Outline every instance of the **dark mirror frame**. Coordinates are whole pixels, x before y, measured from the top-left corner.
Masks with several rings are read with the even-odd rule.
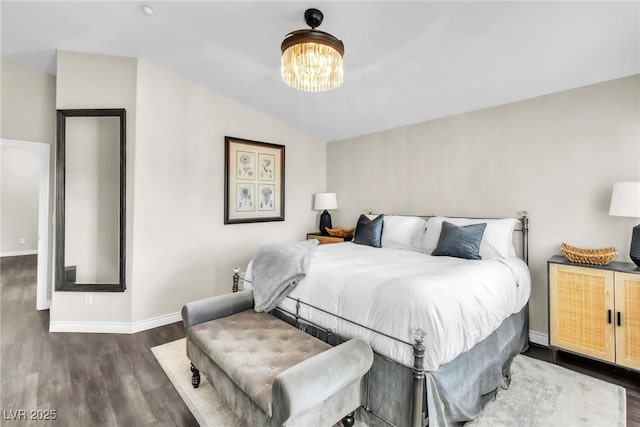
[[[126,212],[125,208],[126,194],[126,113],[125,109],[62,109],[57,111],[56,171],[56,220],[55,291],[103,292],[124,292],[126,288],[125,274],[126,270],[125,259],[126,237]],[[65,262],[65,168],[66,161],[65,154],[66,117],[119,117],[120,121],[120,188],[119,209],[120,213],[119,224],[119,283],[79,283],[66,281]]]

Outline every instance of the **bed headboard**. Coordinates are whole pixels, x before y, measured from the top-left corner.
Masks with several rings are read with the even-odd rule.
[[[514,245],[519,256],[528,264],[528,260],[529,256],[528,252],[528,240],[529,222],[528,211],[520,211],[517,216],[520,222],[514,229]],[[474,217],[468,217],[446,216],[449,218],[459,218],[480,219],[496,219],[509,218],[507,217],[486,217],[482,218]],[[427,220],[432,217],[437,216],[435,215],[420,215],[398,214],[397,216],[416,216]],[[366,215],[378,215],[380,214],[369,211]],[[390,215],[397,215],[395,214],[387,214]],[[437,215],[440,216],[445,216],[443,215]]]

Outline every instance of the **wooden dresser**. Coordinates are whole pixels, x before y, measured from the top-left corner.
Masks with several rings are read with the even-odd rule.
[[[562,350],[640,371],[640,270],[632,263],[613,262],[604,266],[583,265],[572,263],[563,256],[555,256],[548,260],[549,336],[554,363],[557,363],[557,351]]]

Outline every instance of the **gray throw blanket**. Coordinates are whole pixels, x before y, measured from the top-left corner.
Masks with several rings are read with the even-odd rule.
[[[252,267],[253,291],[256,312],[267,312],[273,309],[297,286],[298,282],[306,276],[311,259],[319,242],[316,239],[293,243],[272,244],[262,247],[254,258]]]

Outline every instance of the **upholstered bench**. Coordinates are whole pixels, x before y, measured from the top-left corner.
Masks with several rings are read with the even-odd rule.
[[[181,310],[186,331],[187,355],[192,363],[192,385],[198,388],[201,370],[241,420],[251,426],[331,426],[342,419],[345,426],[353,425],[353,413],[360,405],[360,384],[362,379],[373,363],[372,349],[364,341],[352,340],[335,347],[329,345],[266,313],[256,313],[253,309],[253,296],[251,290],[188,303]]]

